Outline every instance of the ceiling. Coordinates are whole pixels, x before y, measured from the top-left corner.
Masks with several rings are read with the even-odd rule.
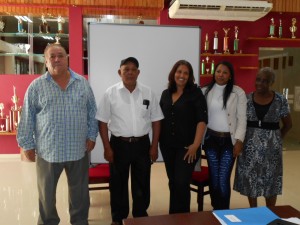
[[[167,8],[172,0],[0,0],[0,19],[2,17],[6,24],[6,28],[5,32],[17,32],[17,20],[12,16],[17,15],[22,15],[31,16],[33,19],[33,32],[38,34],[41,21],[41,16],[44,15],[52,31],[56,29],[58,16],[62,16],[67,21],[64,25],[64,33],[68,33],[68,21],[69,7],[81,7],[85,25],[90,19],[95,19],[103,21],[107,15],[114,15],[117,20],[130,20],[133,24],[142,19],[147,25],[147,20],[156,22],[164,8]],[[300,12],[300,0],[268,0],[273,3],[273,7],[272,11],[279,12]],[[41,44],[48,40],[38,39],[38,43]],[[36,47],[39,44],[35,44]],[[64,39],[61,40],[63,43]]]
[[[156,19],[159,17],[160,13],[164,6],[166,0],[56,0],[58,1],[49,0],[0,0],[0,13],[3,15],[26,15],[30,14],[33,16],[39,16],[39,17],[43,14],[48,17],[50,16],[57,17],[57,16],[68,17],[68,7],[73,7],[80,6],[84,17],[91,17],[103,15],[113,15],[122,16],[126,18],[132,18],[141,17],[144,19]]]
[[[27,15],[29,14],[34,17],[44,15],[47,17],[58,17],[59,15],[63,17],[68,17],[68,8],[80,6],[84,17],[97,17],[105,15],[112,15],[119,16],[123,18],[136,18],[138,17],[143,19],[156,20],[160,15],[162,9],[170,4],[171,0],[55,0],[0,0],[0,15]],[[300,0],[267,0],[273,3],[273,7],[272,11],[279,12],[300,12]],[[264,1],[266,0],[259,0]]]

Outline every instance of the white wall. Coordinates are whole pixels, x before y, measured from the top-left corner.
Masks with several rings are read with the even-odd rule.
[[[199,74],[200,48],[200,27],[159,26],[137,25],[90,23],[88,29],[89,74],[89,80],[95,95],[98,104],[105,91],[108,87],[120,81],[120,78],[117,72],[119,68],[121,60],[130,56],[136,57],[140,64],[139,68],[141,72],[138,79],[142,83],[152,88],[159,100],[162,92],[167,86],[169,72],[177,60],[184,59],[190,62],[193,66],[196,82],[199,83],[199,77],[196,75]],[[103,155],[103,149],[100,137],[98,137],[95,149],[91,152],[91,163],[105,162]],[[161,155],[159,160],[162,160]]]

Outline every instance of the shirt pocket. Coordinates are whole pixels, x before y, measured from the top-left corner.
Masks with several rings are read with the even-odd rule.
[[[73,93],[70,97],[70,103],[72,107],[73,107],[82,108],[80,109],[86,108],[87,100],[87,95],[82,92],[77,92],[79,93]]]
[[[143,104],[143,102],[142,102],[138,104],[137,105],[137,113],[138,113],[137,115],[141,118],[147,119],[150,118],[150,104],[151,104],[150,102],[148,106]]]

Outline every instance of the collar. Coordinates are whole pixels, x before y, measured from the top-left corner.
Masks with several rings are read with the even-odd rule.
[[[68,67],[68,71],[70,72],[70,78],[73,79],[79,79],[79,75],[78,75],[73,71],[69,68]],[[45,74],[45,79],[49,80],[48,81],[52,79],[52,78],[51,74],[47,71]]]
[[[122,82],[119,82],[117,89],[122,90],[120,89],[124,89],[129,90],[123,85],[125,84],[121,81]],[[134,92],[138,90],[141,90],[141,86],[137,80],[136,85],[136,86],[134,90],[132,91]]]

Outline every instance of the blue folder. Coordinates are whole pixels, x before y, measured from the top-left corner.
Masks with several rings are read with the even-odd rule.
[[[222,210],[214,210],[213,213],[222,225],[265,225],[274,220],[280,218],[275,214],[268,208],[264,206],[265,207],[249,208],[242,209]]]

